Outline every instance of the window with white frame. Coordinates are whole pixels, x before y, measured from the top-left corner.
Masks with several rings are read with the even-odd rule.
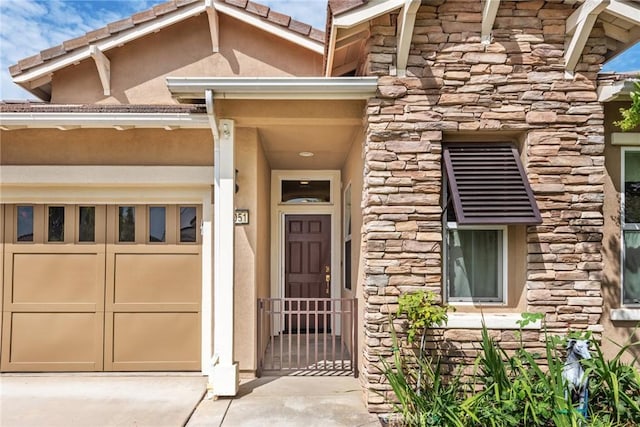
[[[516,147],[510,144],[498,143],[471,143],[467,144],[446,144],[443,151],[445,178],[443,196],[445,212],[443,223],[445,248],[445,293],[449,302],[502,304],[507,302],[508,265],[507,260],[508,225],[540,224],[541,218]]]
[[[623,266],[622,272],[623,292],[623,305],[640,305],[640,149],[627,149],[622,149],[622,186],[621,193],[622,211],[621,220],[622,228],[623,252],[622,256]]]
[[[344,221],[344,256],[343,260],[344,270],[344,287],[349,290],[352,290],[351,275],[351,256],[352,226],[351,195],[351,184],[348,184],[344,193],[344,215],[343,213]]]
[[[488,302],[501,303],[505,301],[506,288],[506,269],[507,227],[476,226],[459,227],[455,222],[447,222],[447,285],[448,301],[453,302]]]

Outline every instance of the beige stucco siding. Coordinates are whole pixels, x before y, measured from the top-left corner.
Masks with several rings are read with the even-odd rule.
[[[0,131],[0,164],[7,165],[165,165],[204,166],[213,165],[213,138],[210,130],[178,130],[168,131],[160,129],[134,129],[119,131],[112,129],[80,129],[63,131],[54,129],[26,129],[22,130]]]
[[[613,342],[621,344],[627,340],[633,332],[637,322],[613,322],[610,315],[611,309],[621,308],[621,229],[620,224],[621,194],[621,171],[622,153],[621,146],[613,146],[611,142],[611,133],[621,131],[613,125],[614,120],[620,120],[619,109],[623,107],[628,107],[628,103],[613,102],[605,105],[605,173],[604,189],[605,198],[603,210],[604,219],[603,256],[604,266],[603,270],[602,291],[604,302],[601,322],[604,328],[604,339],[602,343],[605,356],[609,358],[614,356],[619,349]],[[640,339],[637,333],[631,338],[634,342]],[[635,356],[640,356],[640,351],[636,347]],[[626,359],[630,360],[631,356]]]
[[[239,189],[235,198],[235,208],[249,210],[249,224],[236,226],[235,231],[235,252],[236,259],[234,288],[235,292],[234,315],[235,326],[234,337],[234,353],[241,372],[247,375],[253,375],[257,367],[257,295],[268,295],[269,277],[269,180],[270,171],[259,138],[257,128],[236,128],[236,167],[238,171],[237,185]]]
[[[220,46],[219,53],[213,53],[207,15],[202,14],[120,47],[105,52],[111,63],[111,96],[105,96],[92,58],[54,73],[52,81],[52,103],[111,103],[134,104],[164,104],[173,102],[166,85],[166,76],[182,77],[241,76],[245,77],[258,76],[264,77],[279,76],[320,76],[322,67],[322,56],[223,14],[219,14],[219,24]]]
[[[359,361],[364,340],[364,303],[362,292],[363,267],[361,253],[361,241],[362,211],[360,207],[362,202],[363,175],[362,173],[364,161],[363,156],[363,145],[365,136],[362,130],[355,135],[341,172],[343,184],[342,189],[343,204],[346,187],[351,184],[351,228],[352,232],[351,247],[351,271],[344,271],[341,289],[341,298],[358,298],[358,323],[362,326],[358,328],[358,346],[355,350],[357,355],[357,365],[361,365]],[[344,251],[345,222],[344,204],[341,215],[342,232],[341,237],[341,251]],[[344,288],[344,274],[351,274],[351,291]],[[345,316],[344,320],[346,324],[343,329],[346,331],[350,330],[350,319]],[[351,351],[353,347],[352,343],[344,339]],[[344,267],[344,252],[341,263]]]

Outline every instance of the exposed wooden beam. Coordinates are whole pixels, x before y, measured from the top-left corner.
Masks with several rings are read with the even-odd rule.
[[[369,21],[362,23],[350,28],[341,28],[338,33],[336,37],[336,41],[340,41],[350,37],[354,35],[370,29]]]
[[[205,0],[205,8],[208,18],[210,34],[212,45],[212,52],[217,53],[219,52],[219,29],[218,14],[214,6],[214,0]]]
[[[626,21],[634,23],[636,25],[640,25],[640,5],[627,2],[619,0],[610,0],[610,1],[606,8],[606,12]]]
[[[357,60],[350,62],[334,68],[333,73],[334,75],[339,76],[344,75],[344,74],[354,70],[357,68],[359,62],[360,61]]]
[[[109,97],[110,93],[110,61],[102,51],[95,45],[90,45],[90,56],[94,61],[96,65],[99,76],[103,87],[104,95]]]
[[[608,6],[610,0],[587,0],[568,17],[565,26],[565,30],[566,34],[571,35],[575,33],[577,26],[591,15],[595,13],[597,15]]]
[[[605,31],[605,36],[613,38],[625,44],[630,42],[630,34],[628,30],[607,22],[603,22],[602,24]]]
[[[485,0],[483,8],[482,18],[481,35],[481,42],[484,44],[491,44],[491,35],[496,16],[500,5],[500,0]]]
[[[368,36],[369,32],[368,28],[367,30],[359,32],[354,34],[349,37],[343,39],[336,42],[336,49],[341,49],[348,46],[363,40],[364,39]]]
[[[396,65],[398,77],[405,77],[409,54],[411,41],[413,34],[417,10],[418,10],[421,4],[421,0],[406,0],[398,18],[397,31],[397,38]]]
[[[566,33],[570,38],[565,48],[565,69],[570,72],[574,71],[598,16],[609,4],[610,0],[587,0],[567,19],[566,28]]]

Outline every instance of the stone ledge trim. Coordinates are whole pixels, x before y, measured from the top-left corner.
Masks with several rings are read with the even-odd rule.
[[[626,308],[622,309],[614,309],[610,310],[610,317],[612,321],[640,321],[640,309],[631,309]]]
[[[522,320],[521,313],[508,313],[504,314],[500,313],[487,314],[471,313],[453,313],[448,315],[448,321],[446,329],[482,329],[482,320],[484,317],[484,322],[488,329],[512,329],[539,330],[543,327],[541,320],[530,323],[524,327],[520,327],[517,322]],[[638,312],[640,316],[640,310]]]

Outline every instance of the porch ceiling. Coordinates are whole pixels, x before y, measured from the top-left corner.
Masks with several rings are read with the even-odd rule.
[[[216,117],[235,120],[237,128],[253,128],[257,129],[267,159],[272,169],[341,169],[352,144],[362,130],[365,104],[365,100],[232,100],[218,99],[215,104]],[[309,157],[301,157],[299,152],[310,152],[315,155]]]

